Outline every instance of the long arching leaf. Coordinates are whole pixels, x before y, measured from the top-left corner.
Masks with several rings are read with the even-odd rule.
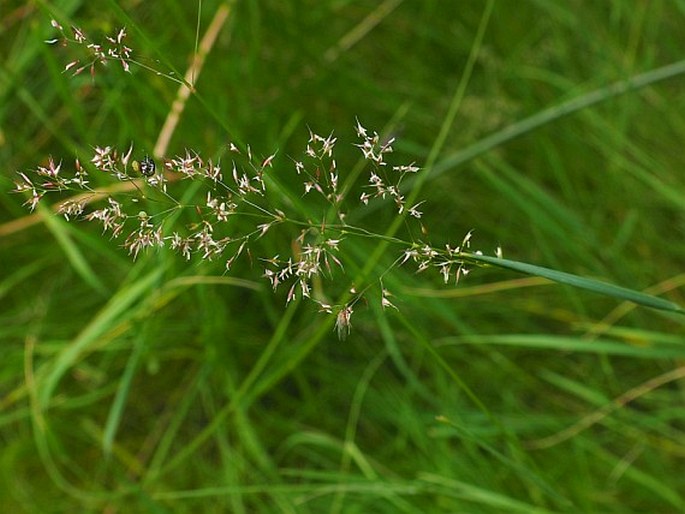
[[[556,282],[591,291],[622,300],[627,300],[637,304],[661,310],[685,314],[684,308],[670,301],[634,290],[593,279],[586,278],[576,275],[539,266],[512,260],[476,254],[466,254],[468,260],[474,261],[534,276],[543,277]]]

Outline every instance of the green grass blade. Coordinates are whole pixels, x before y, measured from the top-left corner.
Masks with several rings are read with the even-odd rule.
[[[121,421],[132,382],[143,352],[145,342],[141,339],[137,339],[132,352],[128,360],[124,373],[121,378],[114,400],[110,409],[104,429],[103,438],[103,451],[107,457],[111,454],[115,436]]]
[[[631,302],[656,309],[685,314],[685,309],[675,303],[647,294],[634,290],[593,279],[586,278],[576,275],[522,262],[488,256],[473,254],[468,254],[468,259],[476,262],[489,264],[498,267],[534,276],[544,277],[552,281],[595,292],[607,296]]]
[[[78,246],[72,239],[70,233],[73,227],[67,226],[65,222],[51,213],[46,207],[39,205],[38,208],[43,216],[43,219],[46,226],[52,233],[67,257],[70,263],[78,275],[97,292],[103,295],[107,294],[107,288],[89,264],[85,257]]]
[[[133,316],[136,311],[130,308],[138,299],[149,291],[157,281],[163,272],[163,268],[157,268],[131,285],[120,290],[72,342],[58,356],[52,368],[39,389],[39,403],[42,408],[47,408],[53,392],[59,381],[84,351],[112,326],[114,322],[122,316]]]
[[[559,351],[569,351],[579,353],[590,353],[644,359],[676,359],[685,357],[685,346],[681,344],[663,343],[650,341],[640,345],[606,339],[597,339],[590,341],[577,337],[558,336],[553,334],[499,334],[495,335],[469,335],[461,337],[442,338],[440,343],[449,344],[465,344],[477,346],[507,346],[540,350]]]
[[[444,158],[431,169],[431,179],[435,179],[439,175],[456,167],[488,151],[522,135],[565,116],[600,103],[617,96],[646,87],[652,84],[678,76],[685,73],[685,59],[652,70],[589,92],[562,103],[543,110],[520,121],[512,124],[482,139],[468,147]]]
[[[440,493],[448,495],[462,500],[494,509],[498,512],[524,512],[528,514],[550,514],[554,512],[550,510],[525,502],[516,499],[510,496],[459,480],[432,473],[421,472],[418,476],[419,480],[428,484],[434,485]]]

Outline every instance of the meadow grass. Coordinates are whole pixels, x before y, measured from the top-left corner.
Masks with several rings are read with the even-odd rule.
[[[685,443],[683,299],[685,222],[683,56],[685,7],[679,2],[438,1],[92,2],[65,0],[35,4],[7,1],[0,12],[0,149],[2,200],[0,227],[2,365],[0,369],[0,506],[6,512],[539,512],[681,512],[685,510]],[[133,206],[170,226],[191,226],[201,208],[166,210],[165,193],[183,206],[205,206],[205,181],[170,181],[166,193],[138,175],[118,181],[90,165],[95,148],[111,145],[124,153],[133,144],[132,161],[153,155],[161,178],[164,165],[188,150],[221,165],[228,178],[233,160],[252,173],[269,160],[261,206],[287,215],[262,237],[255,236],[227,273],[225,259],[186,258],[166,246],[137,252],[93,223],[53,215],[50,198],[28,213],[25,194],[11,193],[19,176],[53,161],[72,171],[75,157],[88,168],[91,188],[129,187],[118,194],[146,193]],[[345,264],[311,279],[312,299],[273,287],[263,276],[265,258],[290,256],[303,227],[321,227],[323,222],[344,236],[337,257]],[[359,124],[379,134],[380,144],[395,136],[391,164],[420,166],[401,183],[407,202],[402,216],[390,196],[357,202],[374,164],[357,149]],[[313,133],[337,138],[334,158],[350,204],[344,224],[336,222],[337,203],[303,190],[305,178],[294,169]],[[100,40],[125,26],[132,53],[129,72],[115,59],[75,75],[64,67],[83,49],[44,42],[59,37],[51,19]],[[455,248],[472,229],[469,274],[445,284],[438,270],[397,262],[412,241]],[[231,231],[250,234],[262,220],[247,210],[231,220]],[[187,71],[195,91],[178,94]],[[419,220],[406,211],[421,200]],[[351,285],[363,289],[364,297],[349,293]]]

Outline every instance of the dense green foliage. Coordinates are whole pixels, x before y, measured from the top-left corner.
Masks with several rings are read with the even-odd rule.
[[[685,306],[685,157],[681,149],[685,132],[685,3],[678,0],[629,1],[285,0],[218,2],[54,1],[31,3],[9,0],[0,8],[0,264],[0,509],[4,512],[375,512],[685,512],[685,315],[620,302],[631,294],[588,286],[606,295],[515,273],[526,262],[653,294]],[[431,269],[418,274],[410,262],[382,276],[396,309],[381,307],[382,289],[377,280],[399,256],[392,245],[371,259],[398,214],[390,204],[349,209],[350,224],[367,227],[370,237],[345,239],[345,267],[317,285],[331,298],[341,297],[369,261],[369,295],[355,306],[350,335],[341,342],[334,331],[335,316],[319,312],[315,303],[297,300],[286,307],[286,290],[271,291],[256,256],[289,253],[296,229],[263,239],[226,274],[223,261],[184,260],[166,249],[145,252],[136,260],[94,224],[66,221],[42,205],[30,216],[21,194],[11,193],[17,174],[54,160],[89,162],[95,146],[111,145],[151,153],[180,86],[167,76],[183,77],[198,43],[221,7],[230,8],[165,152],[169,157],[191,149],[230,167],[229,140],[263,158],[277,152],[272,167],[281,192],[272,201],[312,207],[292,166],[312,131],[339,138],[336,156],[342,180],[358,166],[355,123],[396,136],[394,160],[432,166],[413,183],[423,204],[422,231],[400,223],[397,237],[455,246],[473,228],[472,247],[490,256],[501,245],[508,269],[474,267],[456,286]],[[63,67],[74,58],[72,48],[44,43],[56,35],[50,19],[77,26],[96,39],[126,26],[134,59],[162,75],[133,64],[128,74],[115,61],[74,76]],[[188,203],[204,201],[200,193],[175,189]]]

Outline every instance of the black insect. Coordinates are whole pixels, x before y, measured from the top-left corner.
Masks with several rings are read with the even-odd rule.
[[[140,173],[146,176],[151,176],[155,174],[156,166],[155,161],[150,157],[146,155],[142,160],[139,165]]]

